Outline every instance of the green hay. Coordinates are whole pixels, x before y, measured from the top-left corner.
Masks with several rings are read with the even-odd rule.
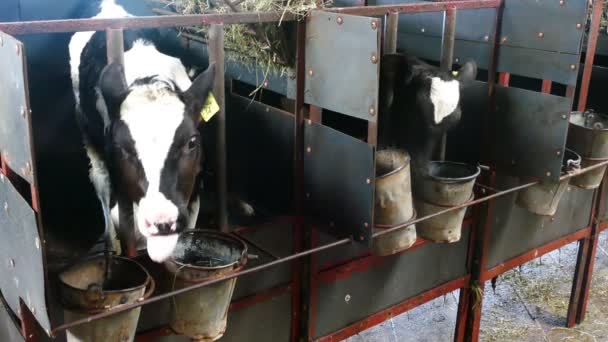
[[[293,70],[295,62],[293,47],[288,46],[283,22],[265,23],[246,25],[237,24],[225,26],[225,34],[224,41],[227,60],[237,62],[248,67],[260,66],[264,72],[264,79],[271,73],[283,75]],[[241,12],[279,12],[305,16],[310,10],[321,7],[328,7],[332,1],[304,0],[228,0]],[[236,13],[233,9],[226,4],[225,0],[173,0],[167,6],[180,14]],[[182,32],[186,31],[207,40],[206,27],[202,26],[194,29],[182,29]]]

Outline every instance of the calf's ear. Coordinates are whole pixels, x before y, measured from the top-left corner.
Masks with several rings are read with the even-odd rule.
[[[115,116],[119,114],[120,106],[128,94],[128,86],[127,86],[124,72],[124,68],[122,64],[113,63],[108,65],[102,70],[98,84],[98,87],[103,97],[109,116]]]
[[[477,66],[476,62],[472,60],[467,60],[461,67],[458,73],[457,77],[459,81],[461,84],[465,84],[476,79],[477,75]]]
[[[215,78],[215,63],[211,63],[205,71],[196,77],[196,78],[192,83],[188,90],[183,93],[183,100],[187,107],[188,112],[195,117],[195,121],[199,122],[202,119],[201,112],[203,108],[206,104],[213,87]]]

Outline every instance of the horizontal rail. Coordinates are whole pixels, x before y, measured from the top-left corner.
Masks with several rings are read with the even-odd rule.
[[[166,293],[131,304],[122,305],[108,311],[64,324],[57,327],[52,330],[51,335],[55,337],[57,333],[76,326],[98,320],[145,305],[164,300],[196,289],[214,284],[230,279],[254,273],[274,266],[310,255],[339,246],[346,245],[353,241],[349,238],[345,238],[340,240],[285,257],[222,277],[206,281],[184,288]],[[418,222],[456,210],[494,199],[538,184],[541,181],[534,181],[471,201],[458,206],[448,208],[434,214],[423,217],[374,233],[373,238],[399,230]],[[577,176],[601,167],[608,164],[608,160],[599,163],[579,170],[580,171],[562,175],[559,180],[563,180]]]
[[[351,15],[372,16],[380,16],[392,13],[399,13],[403,14],[445,11],[449,9],[472,9],[495,8],[501,6],[502,0],[458,0],[456,1],[426,2],[421,2],[402,4],[371,6],[343,7],[341,8],[328,8],[322,10],[324,11]]]
[[[174,27],[219,24],[248,24],[269,22],[292,21],[298,18],[297,14],[279,11],[271,12],[225,13],[212,13],[206,14],[150,16],[119,18],[99,18],[9,22],[0,23],[0,30],[11,35],[18,35],[48,33],[62,33],[86,31],[101,31],[109,28],[120,29],[150,28],[157,27]],[[394,5],[368,6],[361,6],[341,8],[327,8],[322,11],[355,15],[380,16],[389,13],[415,13],[444,11],[448,9],[471,9],[494,8],[500,6],[502,0],[456,0],[458,1],[425,2]]]
[[[122,29],[150,28],[159,27],[174,27],[219,24],[234,24],[259,23],[285,21],[291,21],[295,20],[297,16],[292,13],[286,13],[279,11],[269,12],[229,13],[216,13],[193,15],[140,16],[140,17],[74,19],[56,20],[12,22],[0,23],[0,30],[8,34],[13,35],[35,34],[42,33],[59,33],[89,31],[102,31],[109,28]]]

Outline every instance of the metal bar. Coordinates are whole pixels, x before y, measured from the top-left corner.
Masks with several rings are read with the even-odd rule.
[[[463,339],[467,341],[478,341],[481,319],[483,300],[484,282],[481,280],[485,271],[485,262],[490,238],[491,220],[493,216],[495,201],[489,200],[483,207],[478,208],[477,225],[473,231],[474,237],[469,256],[473,259],[469,261],[471,278],[468,303],[468,307],[464,316],[466,320],[464,328],[464,334]],[[492,151],[490,133],[494,131],[495,123],[494,118],[490,116],[495,113],[496,105],[496,77],[498,66],[498,51],[500,47],[499,40],[501,35],[504,3],[495,9],[494,25],[491,40],[488,68],[488,93],[489,105],[487,114],[483,116],[482,126],[483,130],[481,143],[485,146],[481,151],[484,164],[490,165]],[[490,186],[496,187],[496,172],[490,171],[486,178]],[[477,293],[481,293],[478,298]],[[494,194],[486,197],[497,195]]]
[[[275,255],[271,252],[261,246],[250,239],[241,234],[237,232],[231,232],[239,238],[263,253],[275,260],[279,259],[279,257]]]
[[[319,124],[322,123],[323,109],[320,107],[310,105],[309,114],[309,118],[312,122],[319,123]]]
[[[576,323],[579,305],[580,294],[582,286],[583,276],[585,266],[585,262],[589,253],[590,243],[590,238],[586,238],[580,241],[577,256],[577,258],[570,296],[569,304],[566,317],[566,326],[570,328],[574,327]]]
[[[396,53],[397,49],[398,29],[398,24],[399,14],[395,12],[391,12],[386,15],[385,23],[384,38],[384,54],[392,54]]]
[[[107,63],[110,64],[115,63],[124,65],[124,50],[123,29],[116,29],[110,28],[106,30]]]
[[[209,63],[215,63],[215,77],[213,93],[220,108],[217,118],[217,184],[218,206],[218,222],[220,230],[224,232],[229,232],[228,220],[227,201],[226,150],[226,123],[225,100],[224,61],[224,26],[220,24],[215,24],[210,26],[208,34],[209,38],[209,43],[208,47],[209,53]]]
[[[448,71],[452,70],[455,39],[456,21],[456,9],[453,7],[448,7],[444,13],[443,28],[442,43],[440,65],[441,69]]]
[[[590,226],[582,229],[534,249],[512,258],[486,271],[480,281],[487,281],[508,271],[516,267],[553,251],[559,248],[588,236],[591,231]]]
[[[444,11],[451,7],[457,9],[471,9],[492,8],[496,8],[500,6],[503,0],[461,0],[459,1],[425,2],[421,2],[401,4],[374,6],[349,7],[337,8],[330,8],[324,9],[324,11],[351,15],[374,16],[382,16],[392,12],[397,13],[416,13]]]
[[[599,224],[600,226],[599,218],[599,214],[604,205],[606,185],[606,180],[605,176],[601,186],[596,192],[596,205],[592,214],[592,219],[591,232],[589,238],[590,250],[585,263],[585,268],[583,273],[583,277],[581,293],[581,298],[579,301],[579,308],[577,309],[576,322],[578,324],[582,323],[585,317],[589,293],[590,292],[592,276],[593,273],[600,233]]]
[[[335,332],[314,340],[316,342],[330,342],[343,340],[364,330],[379,324],[386,320],[401,314],[407,311],[430,301],[440,296],[451,292],[457,289],[464,287],[469,281],[468,276],[464,276],[448,282],[413,297],[409,298],[404,301],[379,312],[371,315],[364,319],[354,323]]]
[[[190,15],[147,16],[120,18],[107,18],[51,20],[39,21],[8,22],[0,23],[0,30],[11,35],[19,35],[45,33],[63,33],[85,31],[101,31],[111,28],[133,29],[140,28],[172,27],[206,25],[219,24],[234,24],[259,23],[285,21],[294,21],[297,17],[295,14],[278,11],[272,12],[230,13],[221,13]]]
[[[588,42],[582,78],[580,85],[580,90],[578,102],[578,110],[583,112],[586,108],[587,100],[591,75],[592,71],[599,31],[600,22],[603,9],[604,0],[594,0],[593,2],[591,23],[588,35]]]
[[[456,9],[453,7],[448,7],[444,13],[442,43],[440,62],[440,68],[445,71],[452,71],[456,26]],[[447,141],[447,134],[443,133],[440,141],[435,152],[437,160],[445,160],[446,147]]]
[[[548,80],[544,80],[542,81],[541,92],[543,93],[550,94],[551,92],[552,85],[552,81]]]
[[[498,80],[498,84],[502,86],[508,86],[510,82],[510,73],[503,72],[499,74]]]
[[[310,233],[304,228],[304,191],[303,187],[304,167],[303,151],[304,147],[304,108],[306,68],[306,21],[301,21],[297,23],[296,56],[296,90],[294,114],[294,156],[293,167],[295,218],[292,226],[295,252],[299,252],[310,244]],[[305,257],[294,264],[292,269],[293,273],[294,291],[292,295],[292,341],[298,341],[308,334],[309,311],[310,269],[310,258]]]

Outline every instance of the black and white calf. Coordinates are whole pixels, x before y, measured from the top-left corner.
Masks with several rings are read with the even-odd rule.
[[[135,226],[146,240],[149,257],[156,262],[164,261],[175,248],[179,233],[185,229],[194,227],[199,209],[198,189],[202,155],[201,139],[198,127],[201,120],[201,110],[213,86],[214,70],[213,64],[193,81],[188,77],[186,69],[179,59],[160,53],[154,45],[154,30],[124,31],[124,66],[116,64],[106,65],[105,33],[81,32],[72,37],[69,47],[73,86],[77,101],[77,118],[82,131],[86,151],[91,163],[90,178],[104,207],[112,212],[111,227],[117,227],[118,212],[116,202],[133,204]],[[103,18],[130,16],[126,11],[112,0],[103,0],[96,17]]]
[[[460,92],[463,86],[468,82],[475,79],[477,74],[477,67],[474,61],[467,61],[457,73],[442,70],[407,54],[390,54],[383,56],[381,63],[379,142],[380,147],[399,147],[411,153],[415,170],[425,166],[431,158],[435,146],[443,134],[456,126],[459,122],[461,117],[460,100]]]

